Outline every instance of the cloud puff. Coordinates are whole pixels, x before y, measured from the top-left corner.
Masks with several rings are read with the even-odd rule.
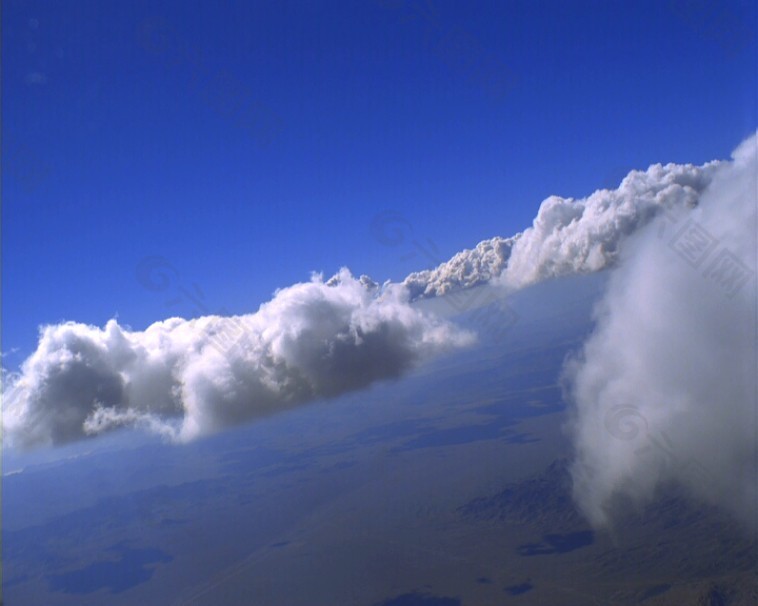
[[[600,526],[612,524],[620,503],[643,503],[653,498],[656,490],[671,483],[682,486],[697,498],[722,506],[754,528],[757,496],[756,439],[756,265],[758,141],[754,135],[735,150],[732,160],[709,169],[710,185],[703,190],[698,207],[682,216],[662,216],[628,243],[597,312],[597,326],[579,356],[567,365],[566,374],[574,415],[570,430],[577,454],[572,468],[575,498],[590,520]],[[680,196],[689,195],[682,184]]]
[[[497,236],[491,239],[480,242],[474,249],[459,252],[448,261],[433,269],[414,272],[408,275],[403,283],[409,290],[412,299],[427,298],[442,296],[448,293],[489,283],[492,279],[500,275],[507,265],[513,247],[521,234],[507,238]]]
[[[406,290],[396,285],[378,289],[372,281],[356,279],[344,269],[326,284],[321,277],[280,290],[254,314],[231,317],[208,316],[190,320],[174,318],[153,324],[144,331],[130,331],[111,319],[103,329],[72,322],[42,328],[37,350],[24,362],[20,372],[9,380],[5,391],[3,422],[6,436],[14,446],[29,447],[66,443],[123,426],[140,426],[180,442],[317,398],[335,396],[380,380],[399,376],[421,360],[446,349],[471,343],[472,335],[410,306]]]

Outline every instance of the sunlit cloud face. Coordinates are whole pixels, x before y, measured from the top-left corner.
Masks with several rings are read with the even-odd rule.
[[[551,278],[579,273],[589,273],[615,266],[626,239],[662,214],[677,216],[695,207],[701,195],[722,162],[715,161],[702,165],[655,164],[644,171],[631,171],[616,189],[603,189],[579,199],[551,196],[542,202],[531,227],[508,238],[498,236],[481,242],[471,250],[464,250],[435,268],[411,273],[403,282],[414,299],[434,297],[487,283],[495,283],[511,291]],[[399,229],[406,226],[396,220],[392,227]],[[384,237],[399,235],[390,233]]]
[[[697,206],[700,195],[709,184],[720,163],[712,162],[702,166],[669,164],[652,166],[645,171],[631,171],[616,190],[598,190],[586,198],[576,200],[552,196],[542,203],[532,227],[524,231],[515,243],[501,281],[510,287],[522,287],[551,277],[596,271],[615,265],[626,239],[662,213],[677,213]]]
[[[422,360],[447,349],[471,344],[473,335],[409,306],[405,289],[392,285],[381,292],[373,285],[360,282],[344,270],[327,284],[319,277],[279,291],[254,314],[232,317],[207,316],[192,320],[174,318],[154,324],[141,332],[127,330],[112,319],[103,329],[71,322],[43,328],[36,352],[23,364],[20,375],[11,378],[5,396],[3,424],[11,444],[23,447],[62,444],[125,426],[138,426],[180,442],[316,399],[366,387],[374,381],[398,377]]]
[[[597,311],[597,327],[580,355],[566,367],[574,415],[571,432],[576,452],[573,470],[575,500],[597,526],[611,525],[621,502],[646,503],[660,487],[673,483],[683,487],[696,497],[723,507],[754,528],[755,524],[756,486],[756,313],[756,177],[758,173],[755,135],[735,150],[732,161],[718,166],[696,209],[680,217],[662,216],[630,242],[611,278],[608,290]]]

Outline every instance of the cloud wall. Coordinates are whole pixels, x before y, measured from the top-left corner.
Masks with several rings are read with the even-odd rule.
[[[756,381],[758,376],[756,330],[757,181],[758,167],[755,135],[736,148],[732,160],[715,167],[695,209],[681,216],[663,215],[630,241],[610,279],[608,290],[597,311],[597,327],[580,355],[566,366],[566,379],[575,413],[570,430],[576,452],[573,470],[575,500],[597,526],[611,525],[620,506],[651,501],[657,490],[668,485],[681,486],[698,498],[725,508],[754,529],[758,504],[756,454]]]

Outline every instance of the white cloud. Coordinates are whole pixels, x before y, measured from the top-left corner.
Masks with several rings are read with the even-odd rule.
[[[20,374],[4,372],[5,395],[3,424],[11,441],[22,446],[63,443],[124,426],[139,426],[181,441],[308,401],[364,387],[377,380],[399,376],[415,363],[446,348],[471,342],[472,336],[408,303],[488,283],[506,287],[505,293],[559,275],[596,271],[616,264],[627,240],[657,218],[707,217],[699,207],[704,191],[714,191],[713,182],[736,167],[735,163],[712,162],[704,165],[653,165],[645,171],[632,171],[616,190],[600,190],[581,200],[549,197],[541,205],[532,227],[512,237],[486,240],[433,269],[412,273],[400,284],[387,283],[381,288],[368,277],[353,278],[346,269],[325,283],[319,278],[278,291],[257,313],[234,317],[208,316],[189,321],[173,317],[139,332],[128,330],[113,320],[102,329],[72,322],[43,328],[37,350],[24,362]],[[638,244],[631,256],[654,254]],[[673,259],[672,250],[656,240],[658,246]],[[647,240],[656,236],[648,229]]]
[[[128,330],[112,319],[103,329],[71,322],[42,328],[37,350],[24,363],[19,374],[11,377],[5,391],[3,422],[6,436],[14,446],[29,447],[66,443],[123,426],[138,426],[183,441],[317,398],[335,396],[380,380],[399,376],[421,360],[446,349],[471,343],[472,335],[409,306],[405,289],[394,285],[379,291],[373,283],[354,278],[344,269],[327,284],[319,277],[281,290],[256,313],[234,317],[207,316],[192,320],[173,318],[152,325],[142,332]]]
[[[522,287],[548,278],[575,273],[588,273],[612,266],[617,260],[621,246],[625,239],[663,212],[673,213],[696,206],[701,193],[709,183],[720,162],[711,162],[702,166],[669,164],[665,165],[656,164],[643,171],[631,171],[616,190],[598,190],[588,197],[577,200],[551,196],[542,203],[532,226],[523,232],[515,244],[501,281],[512,287]]]
[[[673,483],[685,487],[692,495],[730,510],[749,525],[755,525],[756,487],[756,376],[756,215],[757,139],[753,135],[734,152],[732,161],[715,166],[697,208],[673,223],[662,217],[628,243],[597,313],[598,325],[579,356],[566,367],[574,413],[571,432],[577,455],[572,469],[575,497],[589,518],[599,526],[612,524],[619,504],[651,500],[658,488]]]

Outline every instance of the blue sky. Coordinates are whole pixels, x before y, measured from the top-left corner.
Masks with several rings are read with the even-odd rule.
[[[551,194],[581,197],[600,187],[615,185],[628,170],[659,162],[701,162],[724,157],[756,127],[756,3],[721,3],[708,10],[686,2],[322,2],[21,2],[3,2],[3,59],[2,342],[6,367],[14,367],[35,348],[37,325],[69,319],[100,325],[115,315],[136,330],[170,315],[195,316],[203,311],[254,311],[276,288],[307,279],[312,269],[330,275],[343,265],[379,280],[399,278],[433,263],[409,243],[389,248],[371,236],[371,219],[388,208],[400,212],[419,240],[434,242],[440,261],[490,236],[511,234],[528,227],[542,199]],[[172,289],[151,293],[135,279],[135,267],[150,254],[163,257],[177,270]]]

